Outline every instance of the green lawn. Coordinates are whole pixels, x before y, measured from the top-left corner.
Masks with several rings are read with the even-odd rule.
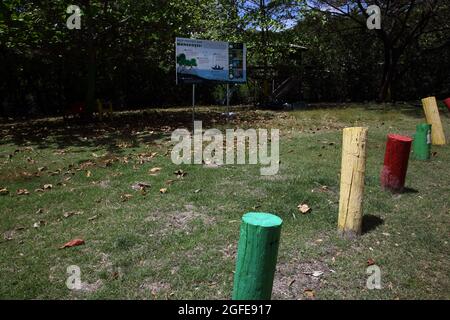
[[[240,220],[245,211],[274,212],[284,220],[273,294],[276,299],[449,299],[450,146],[434,147],[431,161],[410,161],[406,183],[409,191],[398,196],[380,190],[379,176],[383,161],[387,133],[414,134],[416,123],[425,122],[421,108],[406,104],[392,105],[354,105],[331,107],[322,106],[302,111],[276,112],[235,109],[240,117],[227,124],[220,114],[224,110],[216,108],[199,108],[197,116],[206,128],[280,128],[280,170],[277,176],[260,176],[258,165],[226,165],[216,168],[199,165],[173,165],[170,159],[170,134],[176,128],[190,126],[190,109],[153,110],[117,114],[112,122],[88,124],[64,123],[58,118],[11,124],[0,124],[0,187],[10,192],[0,196],[0,298],[53,299],[230,299]],[[338,208],[342,127],[353,126],[369,126],[369,135],[364,206],[364,234],[356,240],[341,239],[336,232]],[[368,258],[374,260],[382,271],[382,290],[366,290]],[[71,265],[79,265],[83,286],[82,291],[71,291],[66,286],[66,268]],[[448,111],[441,108],[441,120],[450,142],[450,119]],[[60,250],[60,246],[74,238],[83,238],[86,245]],[[298,212],[297,205],[306,202],[313,210],[304,216]],[[138,181],[152,185],[144,193],[131,188]],[[183,178],[173,174],[178,168],[187,173]],[[17,189],[28,189],[29,195],[17,195]],[[149,171],[156,166],[162,169],[152,176]],[[312,271],[324,272],[320,277],[312,277]],[[160,193],[160,188],[168,188],[165,194]]]

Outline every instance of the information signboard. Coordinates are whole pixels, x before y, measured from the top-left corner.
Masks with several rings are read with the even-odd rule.
[[[246,83],[246,48],[244,44],[240,43],[233,43],[218,41],[201,40],[182,38],[176,38],[176,61],[177,83],[200,83],[206,81],[213,81],[229,83]]]

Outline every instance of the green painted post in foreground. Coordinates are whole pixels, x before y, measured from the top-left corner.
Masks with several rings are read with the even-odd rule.
[[[416,126],[416,131],[413,142],[412,147],[413,149],[412,158],[418,160],[427,160],[430,158],[431,142],[431,125],[423,123]]]
[[[236,266],[236,270],[234,278],[233,294],[232,296],[233,300],[269,300],[271,297],[281,231],[282,219],[275,215],[267,213],[251,212],[244,214],[241,224]]]

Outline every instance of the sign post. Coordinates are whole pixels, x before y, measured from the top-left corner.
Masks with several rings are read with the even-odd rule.
[[[194,126],[195,124],[195,83],[193,83],[192,86],[192,118],[193,128],[196,126]]]
[[[227,83],[226,86],[226,98],[227,114],[227,121],[230,116],[229,100],[229,83]]]
[[[176,38],[176,84],[192,84],[192,94],[193,122],[195,118],[195,85],[206,82],[226,83],[227,89],[227,95],[226,99],[227,109],[227,118],[230,114],[229,105],[230,92],[229,83],[246,83],[247,78],[246,63],[246,46],[242,43],[232,43],[220,41],[215,41],[181,38]]]

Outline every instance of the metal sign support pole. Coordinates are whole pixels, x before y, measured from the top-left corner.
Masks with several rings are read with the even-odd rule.
[[[230,116],[230,112],[229,99],[229,85],[227,82],[226,87],[226,96],[227,112],[227,121]]]
[[[195,85],[193,82],[192,87],[192,115],[193,129],[195,126],[194,127],[195,122]]]

